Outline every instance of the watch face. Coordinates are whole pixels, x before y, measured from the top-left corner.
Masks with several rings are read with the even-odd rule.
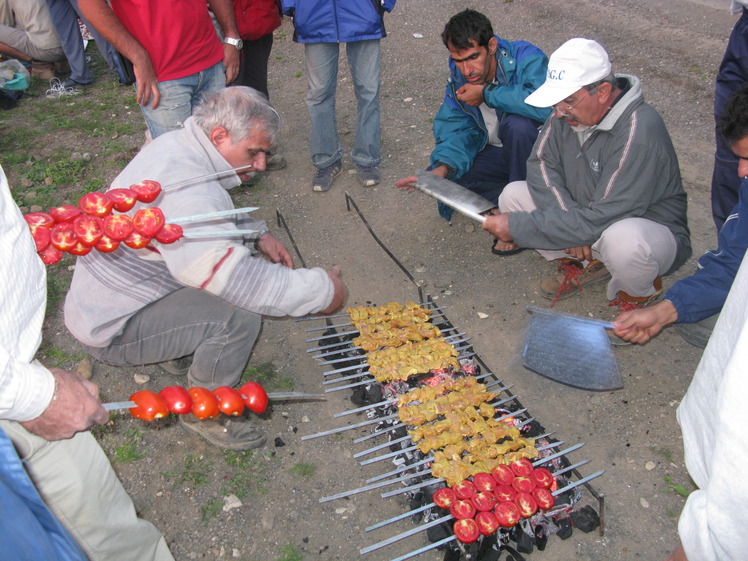
[[[233,38],[225,38],[224,42],[233,46],[238,50],[241,50],[243,47],[243,42],[241,39]]]

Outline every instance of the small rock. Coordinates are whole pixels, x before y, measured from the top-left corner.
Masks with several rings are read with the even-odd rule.
[[[224,505],[222,509],[225,513],[233,509],[243,506],[243,504],[239,498],[235,494],[230,494],[230,495],[223,497]]]
[[[649,508],[649,503],[644,497],[640,498],[640,505],[644,508],[646,509]]]
[[[272,513],[265,513],[261,518],[261,526],[263,530],[271,530],[274,525],[274,518]]]
[[[233,548],[232,551],[232,557],[235,558],[240,558],[242,555],[240,550],[236,548]]]
[[[80,152],[74,151],[76,152],[72,152],[70,158],[71,161],[78,161],[82,160],[83,156],[82,155]]]
[[[145,374],[139,373],[137,373],[133,375],[134,382],[141,385],[146,383],[150,380],[150,376]]]
[[[44,183],[47,185],[51,185],[54,182],[52,177],[47,177],[44,179]]]
[[[29,210],[31,211],[29,212],[40,212],[44,210],[41,206],[37,205],[31,205]]]
[[[32,182],[30,179],[26,178],[23,178],[20,183],[22,187],[31,187],[33,183]]]
[[[92,155],[89,153],[87,152],[82,154],[82,159],[87,162],[92,160]]]
[[[645,464],[645,469],[649,471],[655,469],[656,465],[653,461],[647,461]]]
[[[310,418],[309,420],[308,416],[304,415],[301,419],[301,422],[306,423],[310,422]]]
[[[338,514],[343,514],[347,512],[347,508],[343,507],[339,507],[335,509],[335,513]]]
[[[287,418],[289,417],[289,413],[285,411],[284,411],[280,413],[283,418]]]
[[[412,35],[413,37],[418,39],[423,38],[423,34],[419,33],[413,33]]]
[[[92,379],[93,371],[93,364],[90,357],[86,356],[80,361],[75,370],[75,372],[84,378],[88,380]]]
[[[35,200],[37,197],[37,192],[35,191],[30,191],[25,194],[25,199],[30,200]]]
[[[486,319],[488,316],[489,315],[482,312],[477,312],[477,316],[481,319]]]
[[[471,223],[465,225],[464,229],[466,233],[473,233],[475,230],[475,225]]]
[[[412,97],[407,97],[402,100],[407,103],[408,103],[414,100],[413,99]]]

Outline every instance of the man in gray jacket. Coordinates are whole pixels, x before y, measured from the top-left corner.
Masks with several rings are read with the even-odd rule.
[[[496,249],[535,248],[548,260],[558,260],[560,272],[541,283],[541,295],[554,301],[577,294],[585,285],[608,281],[607,298],[625,307],[639,306],[658,297],[662,289],[661,276],[672,273],[689,258],[691,250],[686,214],[687,199],[681,181],[677,158],[671,140],[660,115],[644,101],[639,79],[633,76],[613,73],[606,51],[595,41],[575,37],[551,54],[545,83],[525,100],[530,106],[553,107],[554,112],[544,124],[528,161],[528,180],[509,184],[499,198],[499,212],[486,220],[484,227],[504,244]]]
[[[317,313],[330,313],[341,306],[346,293],[336,266],[329,273],[320,268],[294,269],[290,253],[267,229],[265,222],[251,219],[245,214],[184,225],[185,233],[214,232],[210,237],[184,237],[168,245],[154,240],[141,250],[123,246],[110,253],[92,252],[78,259],[65,306],[65,325],[96,359],[115,365],[139,365],[172,361],[166,370],[178,373],[173,361],[180,358],[190,385],[210,388],[235,385],[239,380],[261,326],[261,316],[300,316]],[[132,215],[143,207],[159,207],[169,222],[182,217],[235,209],[228,191],[265,167],[267,153],[272,149],[281,119],[262,94],[251,88],[236,86],[206,96],[182,129],[164,134],[145,147],[111,184],[119,189],[150,178],[166,186],[193,179],[179,188],[164,189],[153,202],[136,204],[128,213]],[[182,424],[220,447],[239,451],[263,445],[266,435],[244,416],[198,421],[190,415],[180,415]],[[256,234],[244,235],[238,230],[256,230]],[[246,167],[248,171],[233,172],[238,167]],[[203,179],[207,173],[221,176]]]

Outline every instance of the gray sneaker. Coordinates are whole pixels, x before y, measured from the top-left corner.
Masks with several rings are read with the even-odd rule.
[[[266,441],[266,436],[263,430],[243,416],[229,416],[221,414],[215,419],[198,419],[192,414],[178,416],[183,427],[198,434],[214,445],[227,450],[240,451],[253,449],[262,446]]]
[[[189,355],[187,356],[159,363],[156,364],[160,369],[169,374],[176,376],[184,376],[188,374],[191,365],[193,361],[193,355]]]
[[[356,165],[359,180],[362,186],[369,187],[379,184],[381,180],[381,174],[376,166],[364,166]]]
[[[331,187],[334,179],[342,170],[342,163],[340,159],[332,164],[324,168],[318,168],[312,182],[312,187],[315,192],[327,192]]]
[[[268,155],[266,159],[266,167],[265,171],[271,172],[272,171],[277,171],[285,168],[287,164],[285,157],[279,154],[274,153]]]

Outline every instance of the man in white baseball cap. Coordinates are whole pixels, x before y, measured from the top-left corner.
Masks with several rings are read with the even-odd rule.
[[[486,220],[483,227],[499,239],[496,249],[535,248],[548,260],[558,260],[560,270],[541,284],[540,293],[554,302],[578,293],[586,286],[607,281],[607,299],[623,307],[640,306],[657,298],[662,292],[661,276],[672,273],[689,258],[691,249],[686,216],[686,198],[673,145],[660,115],[644,101],[640,81],[635,76],[613,73],[607,52],[595,41],[576,37],[566,42],[551,55],[544,84],[524,100],[530,105],[553,108],[536,141],[527,165],[527,181],[510,183],[499,197],[499,212]]]

